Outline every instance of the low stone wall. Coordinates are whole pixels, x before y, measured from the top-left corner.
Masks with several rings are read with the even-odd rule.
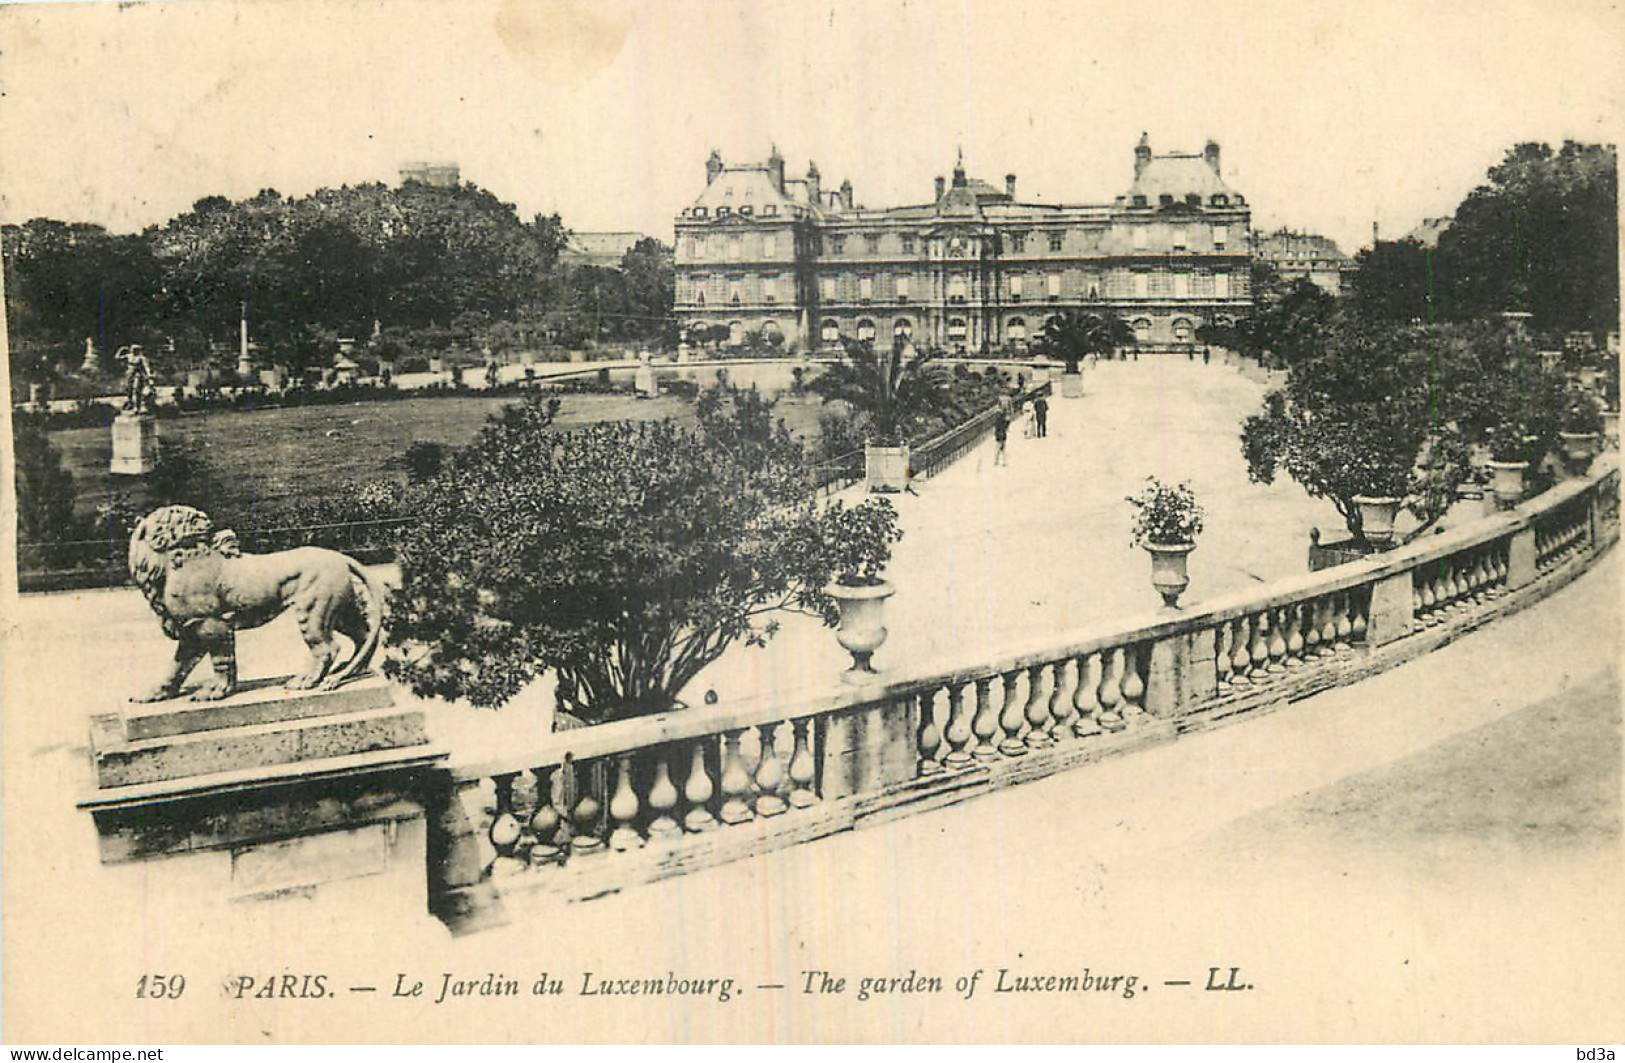
[[[901,667],[884,684],[787,705],[758,700],[548,735],[535,749],[490,762],[451,764],[439,777],[441,793],[430,820],[430,906],[455,929],[472,929],[502,918],[501,897],[524,890],[582,899],[968,798],[1188,733],[1240,720],[1397,666],[1545,597],[1583,572],[1618,538],[1619,472],[1600,468],[1505,513],[1394,550],[1113,630],[1081,631],[994,652],[961,665]]]

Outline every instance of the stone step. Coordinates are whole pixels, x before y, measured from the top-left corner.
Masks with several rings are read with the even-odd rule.
[[[245,682],[237,692],[228,698],[210,702],[175,699],[152,703],[127,703],[121,711],[124,738],[129,741],[196,733],[208,730],[279,722],[387,707],[393,702],[389,684],[381,676],[368,675],[333,690],[287,690],[283,685],[290,677],[286,676]]]
[[[271,723],[218,728],[199,732],[131,740],[124,738],[124,722],[117,713],[92,717],[91,749],[99,789],[162,782],[255,767],[286,765],[388,749],[403,749],[429,743],[424,716],[420,709],[388,707],[333,713]]]

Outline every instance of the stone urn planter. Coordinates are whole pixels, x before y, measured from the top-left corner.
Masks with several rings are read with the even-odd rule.
[[[1367,542],[1375,546],[1386,546],[1391,544],[1394,538],[1394,524],[1403,499],[1390,497],[1356,496],[1352,500],[1360,511],[1363,535]]]
[[[879,676],[872,664],[872,655],[886,640],[888,632],[884,624],[885,601],[895,593],[894,585],[882,580],[879,584],[855,586],[835,582],[825,587],[825,593],[839,603],[840,623],[837,629],[837,640],[852,656],[853,666],[841,676],[848,683],[860,684],[877,681]]]
[[[1081,372],[1064,372],[1061,376],[1061,395],[1065,398],[1081,398],[1083,394],[1083,378]]]
[[[1585,473],[1598,450],[1598,436],[1594,433],[1582,433],[1560,432],[1559,434],[1566,463],[1571,473],[1581,476]]]
[[[1195,548],[1195,542],[1170,544],[1145,543],[1144,548],[1151,554],[1152,570],[1151,581],[1167,608],[1177,609],[1179,597],[1189,585],[1188,556]]]
[[[1503,508],[1510,508],[1522,500],[1524,489],[1524,476],[1529,464],[1525,461],[1499,461],[1493,460],[1488,463],[1492,471],[1493,478],[1492,482],[1494,494],[1499,505]]]
[[[865,461],[867,488],[870,493],[897,493],[907,489],[910,453],[908,445],[890,447],[867,445],[865,449]]]

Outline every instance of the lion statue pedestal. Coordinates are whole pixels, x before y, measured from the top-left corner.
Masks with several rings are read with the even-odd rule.
[[[103,863],[119,863],[139,857],[224,855],[233,896],[310,889],[327,881],[379,873],[404,861],[403,882],[421,879],[425,779],[446,754],[430,744],[422,708],[396,705],[388,682],[366,670],[381,641],[382,599],[372,579],[353,559],[332,551],[309,547],[262,555],[243,554],[232,532],[215,529],[207,515],[190,507],[168,506],[147,515],[131,534],[130,572],[177,648],[165,679],[118,711],[92,717],[91,742],[97,790],[79,805],[96,819]],[[306,668],[291,677],[238,682],[235,632],[265,625],[284,613],[292,613],[311,655]],[[207,657],[211,667],[198,684],[187,688],[188,678]]]

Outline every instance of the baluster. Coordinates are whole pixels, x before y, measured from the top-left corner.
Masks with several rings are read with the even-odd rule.
[[[1421,585],[1416,573],[1413,572],[1412,591],[1412,606],[1409,630],[1414,631],[1423,626],[1423,612],[1424,608],[1422,596]]]
[[[1496,573],[1496,582],[1494,590],[1495,598],[1506,594],[1509,571],[1509,556],[1510,542],[1498,544],[1494,557]]]
[[[519,772],[494,775],[495,799],[492,821],[487,831],[488,839],[499,855],[506,856],[511,855],[522,834],[521,824],[513,812],[513,788]]]
[[[1230,627],[1228,623],[1222,623],[1214,630],[1215,654],[1215,668],[1218,693],[1222,695],[1229,689],[1231,678],[1230,653]]]
[[[1483,604],[1488,598],[1489,585],[1491,580],[1488,551],[1480,550],[1475,554],[1472,575],[1473,597],[1475,604]]]
[[[1305,646],[1303,631],[1304,618],[1302,602],[1284,608],[1283,612],[1288,630],[1286,645],[1287,657],[1284,663],[1290,669],[1302,668]]]
[[[1325,651],[1321,643],[1320,626],[1320,606],[1317,598],[1305,602],[1302,607],[1305,630],[1303,638],[1305,647],[1304,653],[1305,661],[1322,656]]]
[[[1099,734],[1101,729],[1096,714],[1099,708],[1096,698],[1096,689],[1099,681],[1095,674],[1100,665],[1090,663],[1099,660],[1097,653],[1078,658],[1077,667],[1078,673],[1073,698],[1077,718],[1073,724],[1073,732],[1076,737],[1083,738]]]
[[[767,724],[758,726],[760,753],[758,766],[754,778],[758,794],[753,805],[757,814],[770,817],[781,814],[788,808],[779,791],[784,779],[784,770],[779,761],[775,744],[778,724]]]
[[[976,707],[972,722],[972,731],[978,741],[972,755],[976,760],[990,761],[998,758],[999,754],[994,738],[999,729],[997,715],[994,711],[989,694],[991,683],[991,677],[983,677],[974,680]]]
[[[647,803],[653,815],[647,829],[651,837],[668,837],[680,834],[682,829],[673,816],[680,795],[671,777],[672,757],[678,755],[673,747],[657,750],[655,760],[655,774],[649,790]]]
[[[724,737],[723,769],[721,779],[723,802],[719,810],[719,820],[730,825],[746,822],[753,818],[753,813],[747,800],[750,788],[750,775],[741,752],[740,744],[743,728],[726,731]]]
[[[789,766],[789,777],[791,785],[789,804],[796,808],[805,808],[817,803],[817,796],[812,787],[815,780],[816,762],[811,750],[808,736],[809,720],[804,718],[792,721],[793,741],[793,751]]]
[[[1269,661],[1269,655],[1266,614],[1261,613],[1251,619],[1252,640],[1249,649],[1250,664],[1249,677],[1256,684],[1266,681]]]
[[[689,807],[683,821],[685,829],[691,832],[703,832],[714,828],[717,822],[707,806],[715,793],[705,756],[707,740],[699,739],[692,742],[690,766],[683,793]]]
[[[1338,654],[1346,654],[1354,652],[1349,644],[1349,640],[1352,633],[1352,621],[1350,615],[1352,611],[1352,594],[1348,590],[1337,597],[1336,614],[1336,645]]]
[[[1448,560],[1448,587],[1451,597],[1450,609],[1454,613],[1459,613],[1465,609],[1467,604],[1464,600],[1467,592],[1466,582],[1461,560],[1458,556]]]
[[[1432,581],[1423,568],[1417,572],[1415,576],[1420,605],[1416,615],[1422,624],[1431,624],[1430,615],[1435,604],[1432,588]]]
[[[1368,628],[1369,599],[1352,589],[1349,593],[1349,602],[1351,617],[1351,623],[1350,642],[1363,642]]]
[[[567,828],[554,803],[553,791],[554,767],[549,766],[533,769],[532,773],[536,782],[536,806],[529,820],[529,829],[535,839],[530,851],[530,861],[533,866],[558,861],[562,853],[561,846],[568,843]],[[562,831],[565,837],[558,838]]]
[[[1334,655],[1337,651],[1337,632],[1336,603],[1333,596],[1327,595],[1321,599],[1323,614],[1321,633],[1321,639],[1322,651],[1324,655]]]
[[[1286,671],[1285,660],[1287,643],[1281,629],[1284,624],[1284,610],[1267,610],[1264,615],[1267,619],[1268,635],[1267,645],[1269,657],[1267,671],[1278,674]]]
[[[1117,732],[1123,730],[1126,725],[1123,717],[1117,708],[1121,699],[1122,666],[1120,649],[1102,651],[1102,673],[1096,696],[1101,707],[1097,720],[1104,731]]]
[[[605,842],[598,835],[603,808],[595,792],[597,788],[596,764],[581,765],[572,763],[571,758],[567,755],[565,768],[577,782],[577,797],[572,814],[574,829],[570,844],[572,855],[588,855],[605,851]],[[587,773],[587,779],[584,785],[579,776],[579,771],[584,769]]]
[[[918,774],[922,776],[940,772],[944,769],[938,759],[941,754],[942,732],[936,720],[935,698],[936,689],[921,692],[918,703],[920,718],[918,733],[918,749],[919,755]],[[792,776],[795,765],[792,760]]]
[[[999,721],[1004,737],[998,747],[1000,752],[1008,756],[1022,756],[1029,750],[1020,733],[1025,720],[1024,706],[1017,696],[1017,688],[1020,670],[1013,670],[1002,675],[1002,697]]]
[[[1233,646],[1231,658],[1231,681],[1233,686],[1246,686],[1250,684],[1249,670],[1251,658],[1248,648],[1249,634],[1248,617],[1242,616],[1234,620],[1234,636],[1231,641]]]
[[[639,813],[639,802],[632,785],[632,755],[628,751],[617,758],[617,777],[615,789],[609,804],[609,812],[616,825],[609,838],[609,845],[617,851],[626,851],[644,846],[644,841],[633,825]]]
[[[1038,749],[1047,747],[1053,744],[1053,739],[1044,729],[1050,718],[1047,703],[1044,698],[1043,667],[1036,665],[1029,668],[1027,674],[1027,690],[1028,694],[1024,715],[1029,728],[1024,741],[1030,749]]]
[[[1449,598],[1448,588],[1444,578],[1446,567],[1444,561],[1438,561],[1434,566],[1431,583],[1434,601],[1434,608],[1429,617],[1429,624],[1437,624],[1445,621],[1445,612],[1448,606]]]
[[[1125,646],[1122,651],[1125,671],[1122,687],[1125,714],[1143,715],[1143,700],[1146,687],[1140,670],[1142,655],[1136,646]]]
[[[1071,734],[1069,723],[1072,710],[1072,699],[1067,689],[1069,660],[1064,659],[1051,664],[1053,684],[1049,705],[1051,720],[1049,731],[1053,741],[1058,743]]]
[[[972,737],[969,717],[964,704],[964,682],[956,682],[948,685],[950,720],[946,736],[952,748],[944,759],[945,765],[951,768],[964,767],[972,762],[974,756],[965,749]]]

